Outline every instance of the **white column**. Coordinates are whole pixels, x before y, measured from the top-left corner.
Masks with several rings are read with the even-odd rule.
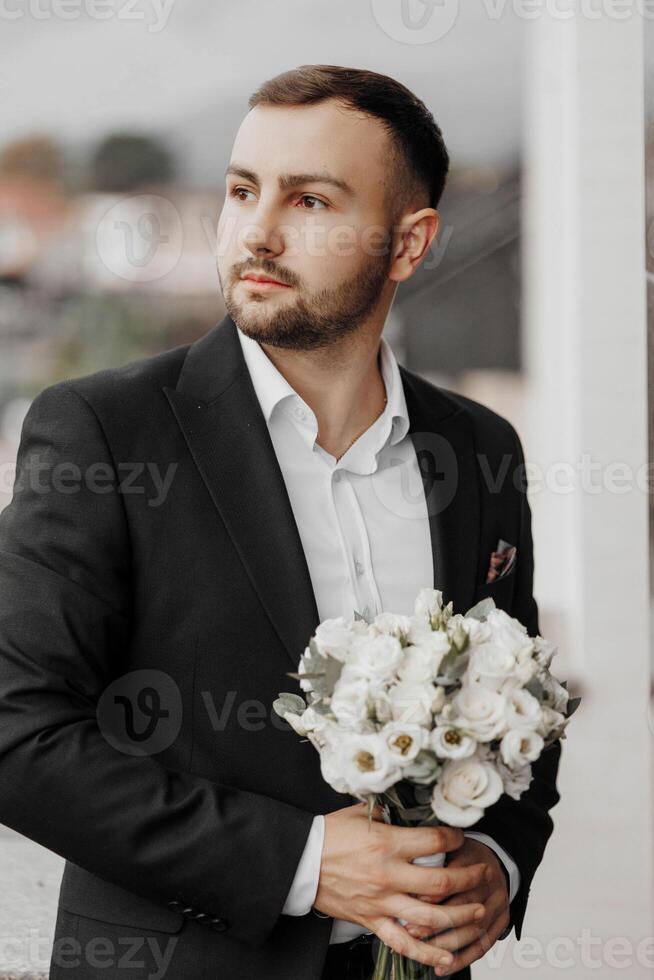
[[[553,813],[555,831],[534,882],[521,945],[508,941],[500,971],[503,980],[524,976],[529,963],[535,976],[610,977],[624,971],[631,978],[651,977],[654,965],[653,832],[651,731],[648,723],[649,667],[648,497],[642,479],[647,460],[647,348],[645,258],[644,141],[642,22],[634,6],[628,19],[542,16],[530,25],[526,70],[525,153],[525,356],[529,416],[523,435],[531,473],[535,552],[535,592],[541,608],[541,629],[549,624],[561,646],[555,670],[579,683],[584,700],[565,743],[559,783],[562,800]],[[497,976],[500,956],[496,949],[478,969],[479,978]],[[593,466],[584,481],[582,467],[585,455]],[[555,483],[568,485],[570,492],[555,491]]]

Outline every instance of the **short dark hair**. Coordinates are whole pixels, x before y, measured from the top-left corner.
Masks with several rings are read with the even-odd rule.
[[[427,206],[436,209],[444,188],[449,167],[449,157],[440,128],[423,102],[405,86],[391,77],[367,70],[319,64],[302,66],[280,74],[263,83],[249,98],[249,109],[262,105],[306,105],[334,99],[344,106],[381,119],[391,139],[391,164],[386,184],[388,210],[394,219],[408,207]]]

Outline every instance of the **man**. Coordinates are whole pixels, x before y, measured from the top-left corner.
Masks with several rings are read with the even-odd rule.
[[[448,160],[440,131],[425,106],[397,81],[373,73],[330,66],[306,66],[268,81],[254,96],[234,143],[218,230],[218,270],[228,316],[198,342],[126,366],[51,386],[35,399],[23,427],[14,498],[0,518],[1,821],[66,857],[50,978],[144,977],[297,980],[367,977],[372,971],[375,936],[441,975],[469,976],[468,966],[513,925],[520,933],[530,883],[551,832],[559,745],[535,764],[532,784],[519,802],[504,795],[469,834],[453,828],[398,828],[367,821],[364,805],[336,793],[322,780],[317,754],[269,710],[320,620],[358,610],[407,612],[420,586],[439,587],[461,612],[487,594],[537,633],[531,532],[520,442],[512,425],[480,404],[429,384],[397,364],[381,333],[398,284],[416,271],[437,231]],[[511,571],[487,583],[486,573],[499,536],[517,548]],[[445,851],[447,868],[419,867],[414,858]]]

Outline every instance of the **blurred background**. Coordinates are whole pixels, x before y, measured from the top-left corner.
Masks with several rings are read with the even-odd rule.
[[[21,424],[31,399],[47,384],[196,340],[224,316],[212,251],[232,142],[251,93],[262,81],[296,65],[321,62],[373,69],[397,77],[427,103],[442,128],[453,166],[441,206],[441,229],[423,266],[399,290],[384,331],[400,362],[434,382],[482,401],[510,419],[521,434],[528,464],[541,632],[560,646],[556,671],[584,700],[564,748],[553,837],[533,885],[521,944],[512,935],[473,968],[474,977],[583,975],[648,977],[654,967],[654,893],[652,773],[650,535],[648,318],[654,326],[654,10],[644,0],[526,1],[374,0],[354,4],[338,0],[241,0],[212,5],[193,0],[113,0],[101,7],[88,0],[16,0],[0,14],[0,510],[10,500]],[[0,977],[46,976],[62,862],[60,857],[0,827]]]

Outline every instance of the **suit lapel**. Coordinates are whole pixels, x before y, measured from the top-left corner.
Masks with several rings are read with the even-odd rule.
[[[433,563],[433,587],[443,591],[444,603],[452,600],[455,612],[465,613],[473,603],[476,587],[479,559],[480,507],[478,468],[475,453],[474,436],[470,414],[449,395],[400,366],[410,423],[409,431],[419,464],[428,509]]]
[[[244,359],[233,320],[228,316],[189,348],[176,388],[164,390],[193,458],[258,595],[295,668],[320,618],[299,533],[274,447]],[[435,587],[443,589],[445,601],[453,598],[456,610],[464,612],[472,599],[477,562],[478,512],[477,477],[467,414],[454,401],[400,367],[411,424],[410,433],[418,454],[429,511]]]

